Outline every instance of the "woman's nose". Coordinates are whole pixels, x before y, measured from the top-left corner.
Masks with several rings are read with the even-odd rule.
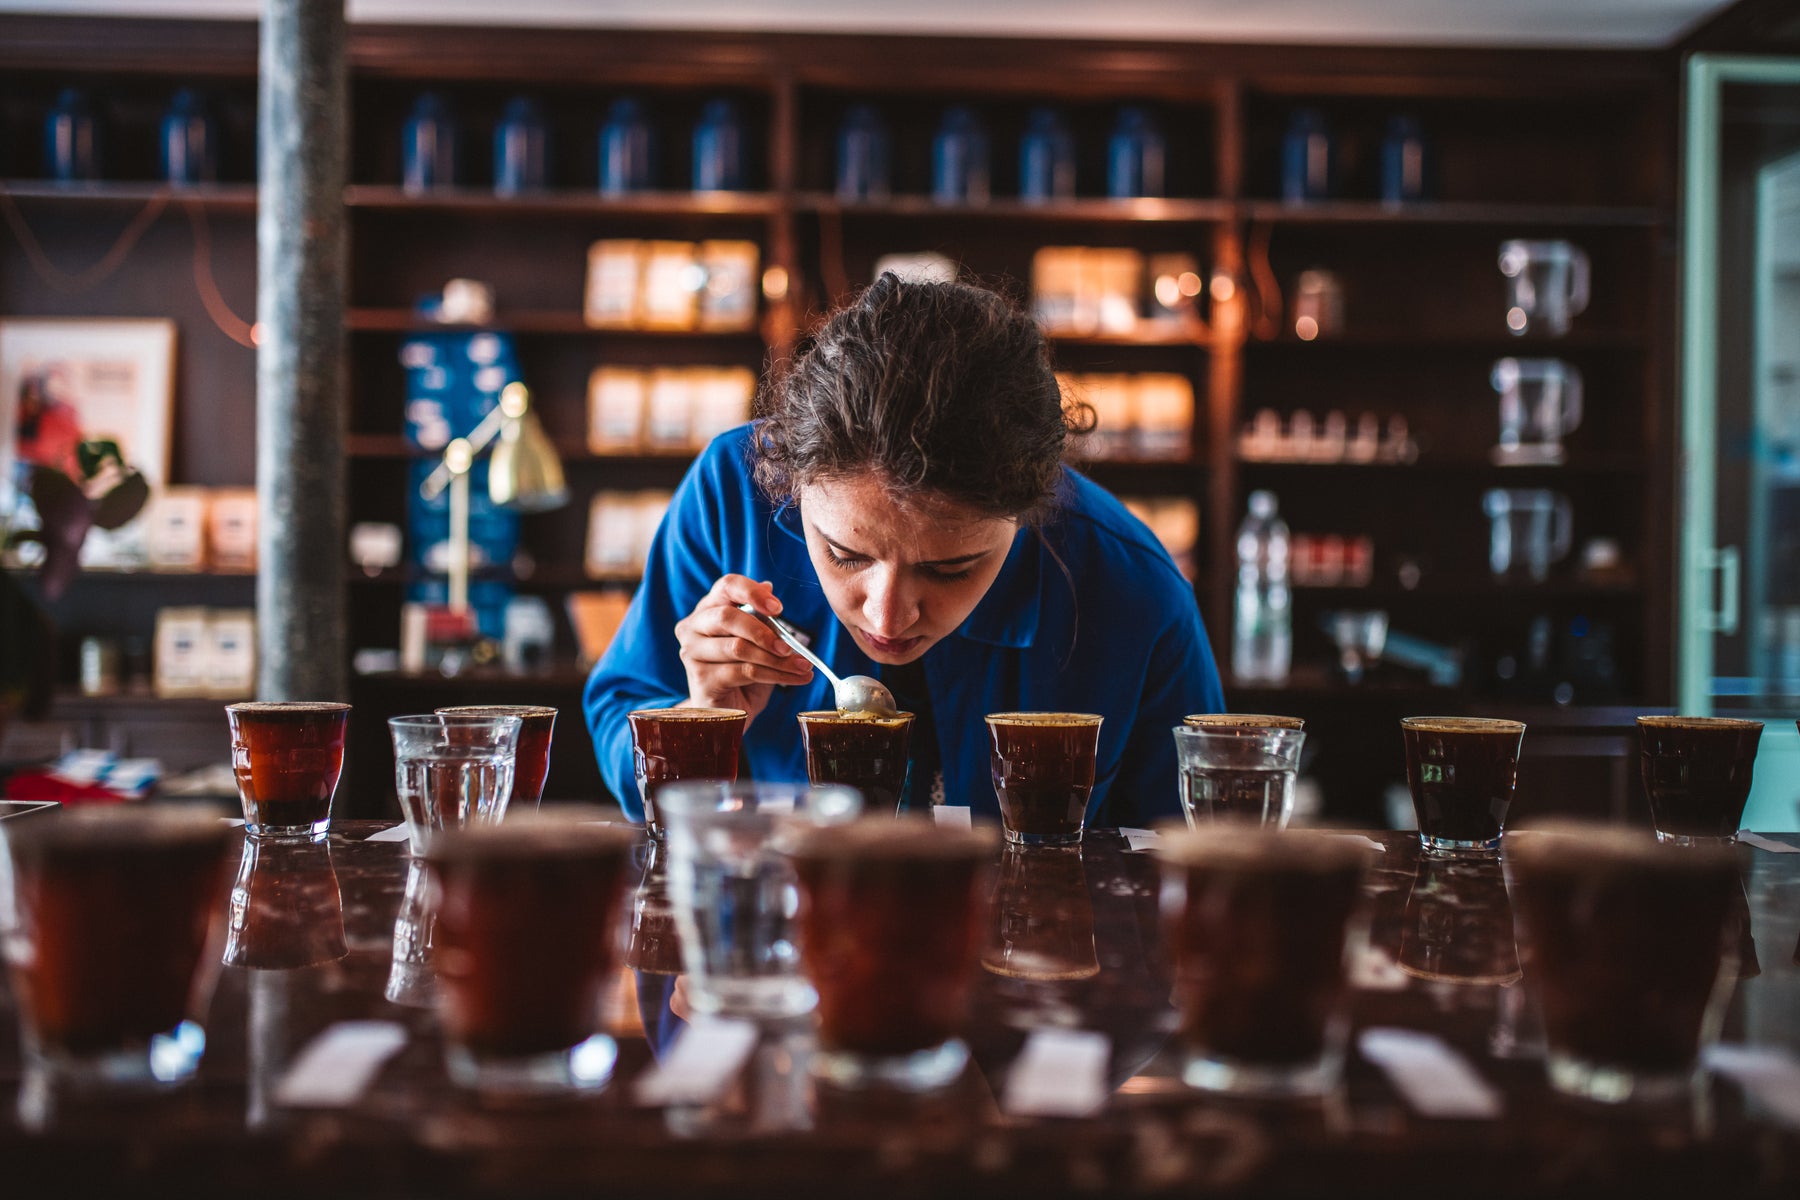
[[[900,637],[915,622],[917,615],[917,602],[892,574],[884,574],[871,582],[863,604],[863,614],[868,631],[878,637],[889,638]]]

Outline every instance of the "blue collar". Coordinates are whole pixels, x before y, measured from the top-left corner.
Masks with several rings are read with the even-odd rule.
[[[1020,528],[1000,572],[979,604],[958,630],[958,636],[977,642],[1012,648],[1030,648],[1038,633],[1045,557],[1041,536],[1035,529]],[[805,547],[805,539],[797,505],[789,499],[773,510],[773,525]]]

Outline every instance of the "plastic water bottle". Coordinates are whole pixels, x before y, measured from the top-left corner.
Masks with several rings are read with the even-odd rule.
[[[1291,604],[1288,580],[1289,554],[1289,530],[1277,514],[1277,499],[1270,491],[1256,491],[1249,496],[1249,512],[1240,528],[1237,540],[1238,578],[1231,672],[1241,681],[1278,683],[1286,680],[1291,662],[1292,643]]]

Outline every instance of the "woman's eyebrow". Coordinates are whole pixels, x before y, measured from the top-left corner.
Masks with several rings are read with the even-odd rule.
[[[986,557],[993,551],[982,550],[963,555],[931,560],[923,560],[914,565],[929,567],[954,567],[968,564]],[[850,547],[828,534],[815,523],[813,528],[832,550],[842,557],[870,557],[863,552]]]

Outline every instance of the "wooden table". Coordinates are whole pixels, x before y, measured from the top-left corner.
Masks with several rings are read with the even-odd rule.
[[[1544,1083],[1536,1021],[1523,984],[1451,983],[1396,971],[1397,958],[1440,976],[1507,977],[1513,964],[1498,869],[1422,876],[1412,834],[1374,834],[1386,846],[1370,879],[1371,942],[1352,1005],[1355,1026],[1398,1025],[1439,1034],[1506,1095],[1501,1121],[1431,1121],[1412,1115],[1378,1070],[1352,1053],[1342,1093],[1323,1103],[1258,1105],[1199,1097],[1179,1083],[1153,860],[1111,831],[1090,831],[1076,879],[1049,901],[1061,921],[1080,925],[1083,901],[1091,909],[1098,973],[1084,980],[1036,981],[983,974],[971,1043],[976,1067],[938,1097],[856,1096],[813,1086],[805,1071],[810,1037],[803,1022],[767,1031],[742,1077],[720,1102],[701,1108],[636,1108],[628,1086],[653,1060],[635,999],[662,991],[622,973],[613,1020],[621,1051],[614,1083],[598,1097],[553,1105],[486,1106],[448,1084],[432,1013],[384,999],[408,864],[404,844],[365,841],[380,823],[347,823],[326,843],[341,894],[348,953],[334,962],[288,970],[224,969],[208,1019],[209,1048],[198,1078],[182,1090],[137,1102],[64,1101],[44,1131],[26,1131],[12,1102],[0,1103],[0,1181],[12,1196],[137,1191],[238,1194],[729,1196],[1251,1194],[1397,1197],[1434,1188],[1446,1196],[1800,1195],[1800,1135],[1753,1114],[1734,1085],[1715,1080],[1697,1105],[1616,1112],[1558,1097]],[[1724,1038],[1800,1049],[1800,857],[1742,849],[1759,973],[1738,984]],[[996,1100],[1029,1030],[1050,1025],[1100,1030],[1112,1038],[1112,1099],[1090,1119],[1025,1120],[1004,1115]],[[292,1110],[272,1103],[271,1090],[300,1048],[333,1023],[362,1017],[403,1023],[410,1039],[351,1110]],[[0,1097],[16,1095],[20,1069],[9,995],[0,1007]]]

